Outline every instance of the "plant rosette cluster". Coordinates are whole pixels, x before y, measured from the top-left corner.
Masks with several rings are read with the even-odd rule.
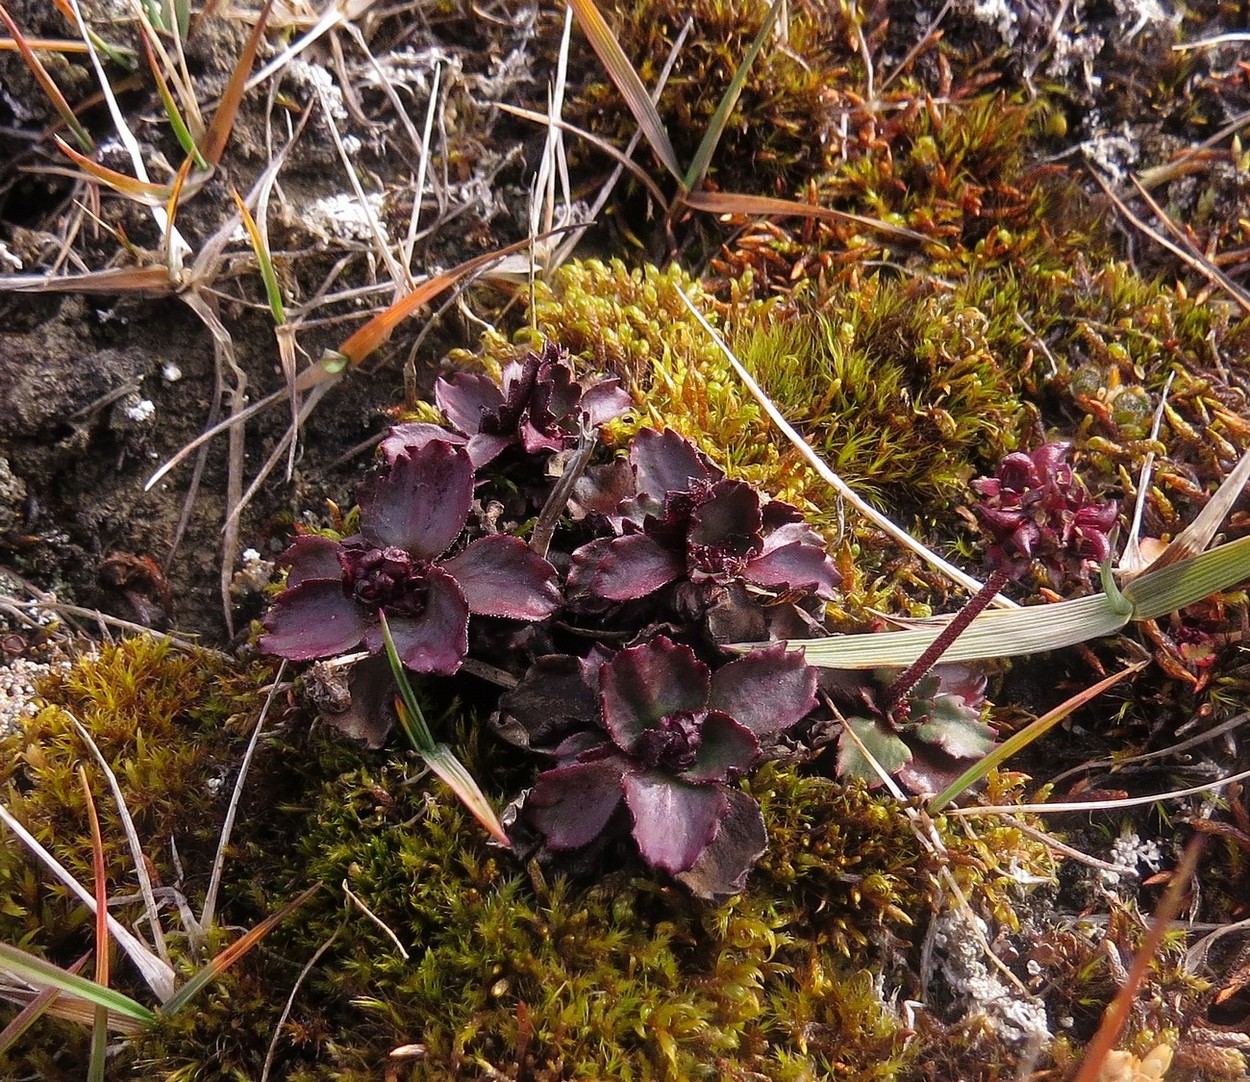
[[[779,642],[711,670],[689,647],[662,636],[609,655],[597,650],[584,660],[565,655],[540,658],[519,685],[501,699],[501,721],[519,729],[529,747],[556,759],[520,803],[516,822],[537,832],[547,853],[586,850],[628,834],[649,866],[678,877],[698,895],[712,899],[737,893],[767,844],[763,820],[755,800],[732,784],[759,761],[762,742],[794,726],[815,708],[816,671]]]
[[[509,363],[502,372],[502,387],[486,375],[458,371],[435,382],[435,402],[446,419],[468,438],[467,449],[475,468],[482,469],[510,447],[520,446],[527,455],[566,450],[576,445],[584,431],[593,430],[629,411],[633,401],[615,379],[600,379],[584,384],[576,378],[565,354],[553,343],[546,343],[540,352],[530,352],[522,361]]]
[[[1016,452],[1005,456],[993,477],[974,480],[971,487],[983,498],[972,509],[986,541],[985,564],[992,570],[1002,570],[1011,579],[1020,579],[1032,565],[1040,568],[1055,589],[1070,580],[1086,581],[1089,566],[1099,566],[1110,557],[1109,533],[1119,517],[1116,500],[1092,501],[1067,461],[1072,444],[1053,440],[1028,453]]]
[[[786,594],[819,602],[833,598],[841,579],[819,535],[791,504],[763,498],[750,484],[730,479],[690,442],[670,430],[641,429],[631,442],[627,457],[590,472],[573,490],[581,514],[596,515],[611,528],[611,535],[594,539],[573,551],[567,586],[570,603],[584,611],[601,611],[615,604],[653,598],[670,586],[679,611],[703,617],[720,605],[731,610],[709,629],[720,642],[765,637],[783,615],[802,627],[805,618],[792,606],[768,605],[768,613],[750,599]]]
[[[624,456],[588,468],[596,427],[623,414],[631,402],[615,380],[578,380],[565,353],[551,344],[504,368],[501,386],[481,374],[457,373],[438,379],[434,394],[447,426],[423,421],[395,425],[381,441],[378,464],[358,488],[354,535],[301,535],[280,558],[289,576],[262,622],[261,650],[297,662],[383,652],[388,629],[401,667],[422,674],[453,674],[473,647],[476,662],[524,676],[499,709],[524,744],[556,758],[524,802],[515,829],[537,835],[546,854],[559,861],[614,838],[629,838],[643,861],[708,898],[735,893],[766,845],[759,807],[735,783],[762,758],[761,743],[792,727],[814,708],[815,671],[779,644],[715,668],[719,641],[761,630],[786,609],[808,631],[841,580],[818,535],[791,505],[766,499],[749,485],[729,478],[692,444],[671,431],[639,430]],[[377,660],[351,670],[343,730],[380,744],[390,724]],[[703,617],[728,597],[733,616],[714,627]],[[469,638],[473,616],[513,622],[484,625]],[[510,503],[503,514],[489,511],[495,492]],[[540,539],[542,521],[564,525]],[[611,654],[602,644],[640,643]]]
[[[337,541],[315,534],[298,538],[280,559],[288,569],[287,584],[266,615],[260,648],[288,660],[311,660],[348,654],[362,647],[375,654],[383,649],[381,615],[387,619],[400,659],[407,668],[424,673],[454,673],[467,654],[469,614],[538,621],[550,616],[562,603],[554,567],[516,537],[500,534],[476,538],[452,556],[450,550],[464,531],[472,509],[475,471],[463,439],[431,425],[411,425],[394,428],[382,444],[382,468],[359,487],[359,534]]]

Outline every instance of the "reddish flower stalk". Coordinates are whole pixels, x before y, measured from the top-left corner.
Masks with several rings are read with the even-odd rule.
[[[994,569],[985,584],[951,620],[923,653],[907,668],[901,672],[887,690],[886,715],[891,715],[903,704],[908,694],[915,686],[937,663],[941,657],[984,609],[1012,577],[1010,567],[1001,566]]]

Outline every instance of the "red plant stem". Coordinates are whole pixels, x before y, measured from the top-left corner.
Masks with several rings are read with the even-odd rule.
[[[979,614],[984,611],[994,597],[1011,578],[1010,569],[998,568],[993,571],[984,585],[950,621],[924,652],[907,668],[899,674],[887,690],[886,715],[890,715],[902,704],[908,694],[923,677],[927,674],[956,640]]]

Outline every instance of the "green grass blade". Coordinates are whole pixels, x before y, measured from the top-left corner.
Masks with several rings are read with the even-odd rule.
[[[231,194],[241,215],[243,224],[257,258],[260,272],[273,318],[278,326],[286,325],[287,320],[281,290],[266,239],[238,191],[232,188]]]
[[[437,746],[433,738],[414,690],[396,650],[385,613],[379,609],[379,615],[387,657],[404,706],[400,712],[400,721],[413,748],[424,757],[435,752]]]
[[[204,170],[209,169],[209,164],[201,153],[190,130],[179,109],[150,44],[145,27],[141,38],[149,66],[156,83],[157,89],[172,130],[183,151],[194,159],[197,168]]]
[[[943,662],[969,661],[1020,655],[1060,648],[1115,633],[1129,623],[1130,616],[1104,592],[1068,601],[1013,610],[998,610],[982,613],[943,655]],[[812,640],[790,640],[790,648],[803,649],[809,665],[850,670],[911,665],[942,632],[943,624],[933,626],[897,632],[841,636]]]
[[[277,925],[321,888],[321,883],[315,883],[278,911],[265,919],[213,958],[203,967],[164,1004],[162,1010],[171,1014],[185,1007],[200,991],[248,953]]]
[[[0,1056],[7,1054],[20,1038],[34,1023],[54,1006],[61,992],[55,988],[45,988],[20,1010],[17,1016],[0,1032]],[[82,955],[66,972],[76,973],[83,968],[90,957],[90,953]]]
[[[661,162],[679,183],[683,180],[683,172],[664,125],[641,80],[593,0],[569,0],[585,35],[612,81],[620,91],[647,141]]]
[[[701,185],[711,164],[711,160],[742,92],[749,70],[775,25],[777,17],[788,0],[773,0],[765,19],[738,67],[725,93],[720,100],[683,181],[683,187],[689,191]]]
[[[1000,744],[957,778],[954,782],[929,802],[928,811],[935,815],[966,790],[1006,760],[1043,735],[1075,710],[1124,678],[1139,671],[1149,663],[1142,661],[1112,675],[1071,697]]]
[[[438,744],[430,751],[423,753],[423,758],[433,772],[437,774],[453,791],[458,798],[496,842],[505,848],[510,848],[510,841],[490,804],[475,780],[463,764],[445,744]]]
[[[379,611],[386,653],[400,694],[400,701],[396,705],[400,723],[410,743],[430,769],[446,783],[461,802],[496,841],[506,848],[510,847],[510,842],[494,811],[472,775],[447,745],[435,742],[409,679],[396,650],[385,614]]]
[[[1195,603],[1212,594],[1230,589],[1250,579],[1250,535],[1153,571],[1146,572],[1124,587],[1123,595],[1132,603],[1136,620],[1155,619]]]
[[[56,989],[62,994],[105,1008],[113,1015],[148,1026],[154,1023],[155,1015],[149,1008],[118,991],[100,986],[95,982],[62,969],[45,960],[9,944],[0,942],[0,968],[4,968],[38,989]]]

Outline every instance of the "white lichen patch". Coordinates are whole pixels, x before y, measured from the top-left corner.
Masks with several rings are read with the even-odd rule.
[[[250,548],[241,553],[241,567],[232,577],[230,588],[231,596],[238,600],[261,593],[272,583],[275,570],[274,561],[263,559],[257,550]]]
[[[284,70],[285,75],[296,87],[310,91],[324,102],[334,121],[345,121],[349,117],[344,101],[343,93],[330,71],[323,67],[297,58],[289,62]]]
[[[154,419],[156,411],[155,405],[150,399],[142,398],[136,398],[135,400],[126,402],[121,409],[126,419],[138,425],[145,425]]]
[[[1155,839],[1144,840],[1127,825],[1113,843],[1108,858],[1109,862],[1128,868],[1144,868],[1149,871],[1158,871],[1164,854],[1159,844]],[[1123,877],[1118,873],[1102,869],[1098,874],[1104,884],[1110,887],[1120,883]]]
[[[1017,17],[1007,0],[964,0],[956,6],[963,12],[984,25],[992,26],[1006,44],[1014,43],[1017,36]]]
[[[445,84],[458,82],[463,68],[462,58],[438,47],[422,49],[402,49],[378,58],[376,66],[363,66],[359,76],[362,87],[377,88],[384,84],[398,88],[405,88],[422,97],[427,97],[433,82],[433,75],[436,70],[440,72],[440,80]]]
[[[1095,134],[1080,144],[1079,149],[1088,161],[1102,174],[1118,183],[1124,180],[1139,160],[1141,151],[1139,143],[1134,137],[1127,124],[1122,125],[1118,131],[1099,131],[1099,119],[1096,113],[1090,116],[1089,127]]]
[[[1008,984],[987,962],[983,945],[987,926],[981,919],[958,909],[951,909],[937,916],[931,935],[935,957],[950,989],[969,1014],[983,1021],[987,1028],[1003,1041],[1028,1044],[1033,1047],[1045,1047],[1052,1039],[1043,1004]]]
[[[311,201],[300,209],[300,215],[307,229],[324,237],[353,242],[370,242],[373,237],[369,214],[354,194],[338,193]],[[382,193],[366,193],[366,200],[375,220],[381,216],[384,199]]]

